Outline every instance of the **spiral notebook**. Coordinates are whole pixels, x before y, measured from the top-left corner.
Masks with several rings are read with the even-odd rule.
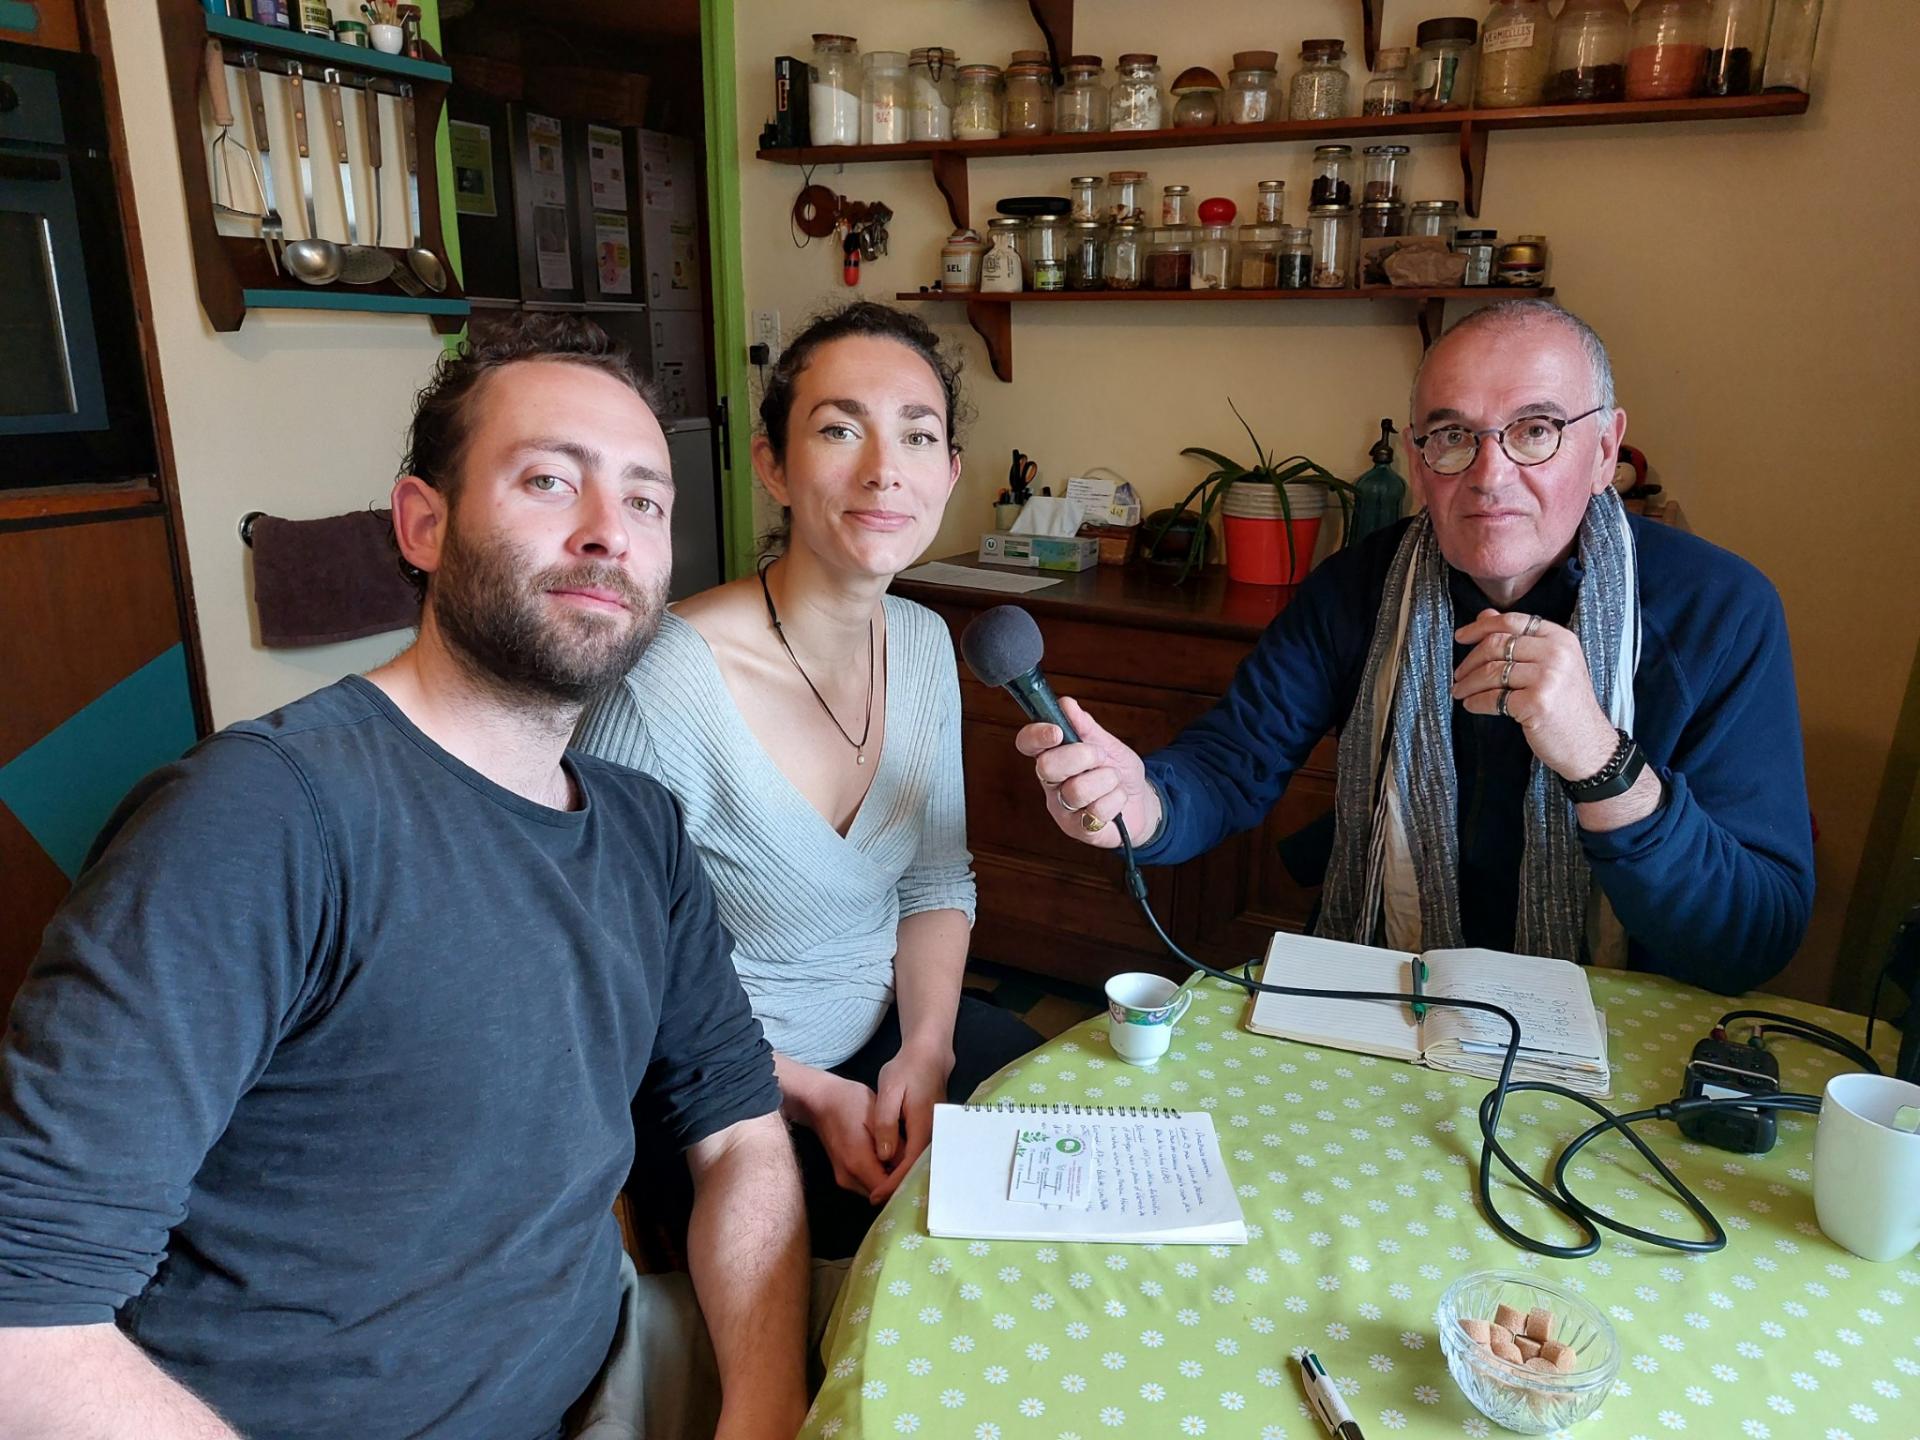
[[[1128,1107],[936,1105],[934,1115],[927,1228],[930,1236],[981,1239],[1088,1241],[1104,1243],[1245,1244],[1248,1232],[1209,1113]]]

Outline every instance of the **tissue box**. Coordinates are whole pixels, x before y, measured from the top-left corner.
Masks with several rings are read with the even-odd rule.
[[[1102,478],[1078,476],[1067,481],[1066,497],[1081,503],[1083,523],[1123,527],[1137,525],[1141,518],[1141,506],[1130,484]]]
[[[1094,567],[1099,560],[1099,541],[1093,537],[1052,537],[994,532],[982,535],[977,558],[982,562],[1036,569],[1075,572]]]

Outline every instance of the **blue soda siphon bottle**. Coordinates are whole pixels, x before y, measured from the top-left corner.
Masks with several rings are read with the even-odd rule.
[[[1345,545],[1352,545],[1372,532],[1389,527],[1401,518],[1406,492],[1406,482],[1392,466],[1394,425],[1390,419],[1382,419],[1380,438],[1369,453],[1375,465],[1355,481],[1356,497]]]

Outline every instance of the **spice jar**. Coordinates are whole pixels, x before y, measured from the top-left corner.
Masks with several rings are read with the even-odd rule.
[[[1026,223],[1017,217],[994,217],[987,221],[991,247],[983,259],[980,288],[983,293],[1016,293],[1025,289],[1024,266],[1019,241]]]
[[[1279,255],[1279,272],[1277,289],[1304,289],[1310,286],[1312,263],[1312,246],[1307,226],[1281,227],[1281,239]]]
[[[1811,68],[1823,0],[1776,0],[1765,65],[1763,87],[1766,92],[1791,91],[1808,92]]]
[[[1630,19],[1625,0],[1568,0],[1555,25],[1553,49],[1543,99],[1548,104],[1607,102],[1624,98]]]
[[[1643,0],[1633,14],[1625,91],[1627,100],[1686,98],[1698,94],[1705,78],[1708,10],[1706,0]]]
[[[860,143],[861,123],[861,83],[856,69],[858,46],[854,37],[831,34],[814,34],[810,71],[809,100],[810,143],[817,146],[848,146]]]
[[[1109,228],[1105,252],[1106,287],[1117,290],[1133,290],[1142,288],[1146,280],[1147,255],[1149,244],[1144,228],[1138,222],[1116,222]]]
[[[1066,244],[1066,285],[1069,290],[1078,291],[1098,290],[1105,287],[1104,242],[1104,225],[1099,220],[1077,220],[1069,222]]]
[[[1027,226],[1025,258],[1029,288],[1037,292],[1061,291],[1066,285],[1065,257],[1066,253],[1065,222],[1058,217],[1044,216],[1032,219]]]
[[[1347,145],[1322,145],[1315,148],[1313,159],[1313,177],[1309,199],[1310,207],[1333,205],[1350,206],[1354,198],[1352,184],[1353,154],[1352,147]]]
[[[1003,133],[1007,135],[1041,136],[1052,133],[1053,123],[1052,71],[1044,61],[1018,60],[1006,69],[1003,108]]]
[[[1544,237],[1533,235],[1523,235],[1500,249],[1495,278],[1496,283],[1502,286],[1539,287],[1544,284],[1547,265],[1547,247]]]
[[[1144,208],[1147,191],[1147,172],[1136,170],[1111,171],[1107,177],[1108,189],[1107,218],[1114,223],[1127,222],[1145,225],[1147,218]]]
[[[1186,290],[1191,288],[1193,257],[1194,233],[1190,228],[1156,229],[1148,259],[1149,287],[1155,290]]]
[[[980,288],[981,264],[988,247],[972,229],[964,228],[952,232],[941,250],[942,290],[951,293],[972,292]]]
[[[1478,22],[1470,17],[1454,16],[1431,19],[1420,23],[1416,31],[1418,49],[1413,85],[1415,111],[1464,109],[1472,91],[1468,78],[1474,48],[1478,37]]]
[[[1281,180],[1265,180],[1258,183],[1258,197],[1256,217],[1259,224],[1277,226],[1283,224],[1285,192],[1285,182]]]
[[[909,114],[909,137],[915,141],[952,139],[952,113],[956,90],[955,71],[955,51],[942,47],[924,47],[911,51],[908,72]]]
[[[1438,237],[1448,242],[1450,248],[1457,225],[1459,204],[1452,200],[1425,200],[1412,203],[1409,213],[1407,235],[1412,236]]]
[[[863,77],[861,121],[861,143],[879,145],[905,143],[910,137],[910,110],[907,74],[907,55],[900,51],[872,51],[862,57]]]
[[[1190,187],[1186,185],[1168,185],[1163,188],[1160,213],[1160,224],[1165,227],[1183,227],[1192,224],[1190,210]]]
[[[1365,177],[1362,202],[1403,201],[1401,176],[1410,147],[1397,144],[1382,144],[1365,147]]]
[[[1070,219],[1074,221],[1103,220],[1105,213],[1101,207],[1100,193],[1102,182],[1100,175],[1072,177],[1069,182]]]
[[[1545,0],[1494,0],[1482,25],[1475,103],[1482,108],[1509,108],[1539,105],[1543,96],[1552,49],[1552,20]]]
[[[1194,290],[1230,289],[1233,285],[1232,260],[1232,224],[1237,212],[1232,200],[1212,196],[1197,207],[1204,226],[1201,237],[1195,244],[1190,286]]]
[[[1349,77],[1344,63],[1344,41],[1337,39],[1311,39],[1303,42],[1299,57],[1303,66],[1291,80],[1289,113],[1292,120],[1331,119],[1348,114]]]
[[[1309,228],[1312,244],[1312,266],[1310,287],[1318,289],[1352,288],[1354,243],[1353,234],[1354,212],[1350,205],[1317,205],[1310,208]]]
[[[1110,129],[1114,131],[1145,131],[1163,129],[1164,106],[1159,87],[1159,68],[1156,54],[1129,53],[1119,56],[1116,68],[1116,83],[1111,94],[1109,111]]]
[[[959,140],[998,139],[1002,133],[1003,107],[1000,67],[989,64],[973,64],[959,67],[956,98],[953,116],[953,136]]]
[[[1281,120],[1284,115],[1284,100],[1278,81],[1278,53],[1273,51],[1235,52],[1224,99],[1223,122],[1231,124],[1257,124]]]
[[[1703,93],[1712,96],[1736,96],[1754,93],[1759,89],[1772,14],[1772,0],[1712,0],[1707,30],[1707,57]]]
[[[1375,68],[1364,92],[1362,110],[1363,116],[1386,116],[1410,113],[1412,109],[1412,82],[1409,70],[1410,50],[1405,47],[1388,47],[1377,51]]]
[[[1409,211],[1403,202],[1389,201],[1367,201],[1359,207],[1361,239],[1387,238],[1405,235]]]
[[[1240,227],[1235,268],[1236,288],[1246,290],[1268,290],[1280,288],[1280,252],[1282,227],[1275,225],[1249,224]]]
[[[1189,67],[1176,78],[1170,90],[1175,98],[1172,119],[1173,128],[1207,128],[1218,123],[1222,88],[1218,77],[1211,71],[1202,67]]]
[[[1490,229],[1461,229],[1456,231],[1451,249],[1456,253],[1466,257],[1466,266],[1461,283],[1466,286],[1489,286],[1494,283],[1495,265],[1498,248],[1498,232]]]
[[[1062,85],[1055,95],[1054,126],[1056,133],[1093,133],[1106,131],[1108,124],[1108,97],[1101,56],[1075,55],[1064,68]]]

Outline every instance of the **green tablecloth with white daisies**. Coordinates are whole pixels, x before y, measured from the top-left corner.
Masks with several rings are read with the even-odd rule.
[[[937,1240],[925,1234],[926,1162],[900,1186],[856,1258],[824,1342],[827,1377],[802,1437],[952,1436],[970,1440],[1091,1440],[1098,1436],[1318,1437],[1290,1357],[1310,1347],[1326,1362],[1368,1438],[1495,1434],[1452,1384],[1433,1326],[1438,1297],[1460,1275],[1487,1268],[1530,1268],[1582,1292],[1609,1314],[1625,1350],[1618,1384],[1580,1437],[1749,1437],[1753,1440],[1915,1440],[1920,1426],[1920,1255],[1881,1265],[1857,1259],[1818,1231],[1812,1197],[1813,1116],[1783,1114],[1774,1152],[1752,1158],[1687,1143],[1671,1125],[1649,1124],[1641,1132],[1728,1227],[1728,1247],[1705,1257],[1640,1246],[1611,1234],[1593,1258],[1562,1262],[1515,1251],[1486,1225],[1472,1198],[1479,1146],[1475,1111],[1487,1082],[1247,1033],[1240,991],[1204,980],[1167,1056],[1155,1067],[1131,1067],[1110,1052],[1104,1016],[1079,1025],[995,1077],[974,1099],[1209,1109],[1253,1239],[1243,1247]],[[1658,978],[1589,972],[1610,1029],[1616,1109],[1676,1096],[1686,1055],[1731,1001]],[[1572,1171],[1576,1194],[1624,1221],[1683,1236],[1698,1230],[1629,1147],[1613,1139],[1590,1146]],[[1512,1098],[1501,1129],[1512,1154],[1542,1166],[1591,1118],[1581,1107],[1546,1095]],[[1825,1051],[1786,1039],[1776,1042],[1784,1089],[1817,1094],[1845,1062]],[[1497,1191],[1507,1215],[1543,1238],[1567,1244],[1575,1233],[1511,1182]],[[1861,1021],[1821,1007],[1773,999],[1762,1004],[1859,1037]],[[1889,1060],[1898,1035],[1882,1029],[1875,1048]]]

